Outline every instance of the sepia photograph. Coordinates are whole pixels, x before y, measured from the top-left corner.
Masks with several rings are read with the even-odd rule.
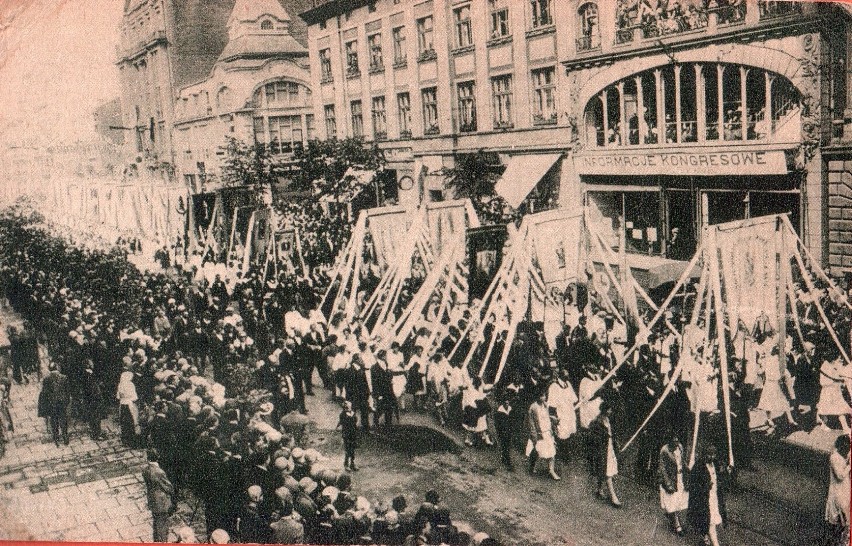
[[[852,424],[852,0],[0,0],[0,541],[419,546],[849,546],[850,542],[850,428]]]

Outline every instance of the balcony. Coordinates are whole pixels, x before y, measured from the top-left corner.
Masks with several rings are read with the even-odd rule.
[[[383,73],[385,70],[384,66],[380,63],[378,64],[371,64],[369,68],[369,74],[376,74]]]
[[[746,5],[742,2],[741,4],[723,5],[709,8],[708,13],[716,15],[717,24],[722,25],[731,25],[744,23],[746,14]]]
[[[797,2],[773,0],[763,0],[758,3],[759,17],[761,21],[771,19],[784,17],[801,14],[801,5]]]
[[[402,57],[394,60],[393,67],[395,69],[403,69],[407,67],[407,59],[406,57]]]
[[[533,125],[536,126],[555,125],[557,122],[557,114],[554,110],[554,112],[545,112],[537,113],[533,114]]]
[[[430,48],[421,52],[418,57],[418,62],[424,62],[433,60],[437,59],[437,55],[434,49]]]
[[[600,49],[600,36],[597,34],[590,34],[592,35],[583,36],[576,39],[576,47],[578,52],[589,51]]]
[[[630,43],[634,41],[635,31],[636,27],[630,27],[626,28],[616,29],[615,42],[617,45]]]
[[[352,79],[359,78],[361,75],[360,67],[356,66],[349,66],[346,71],[346,75],[347,79]]]

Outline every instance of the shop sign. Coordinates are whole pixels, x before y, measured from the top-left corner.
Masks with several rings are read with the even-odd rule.
[[[786,158],[783,151],[704,151],[671,153],[667,152],[650,152],[634,153],[616,152],[601,154],[578,155],[575,161],[576,171],[582,175],[681,175],[706,176],[727,175],[780,175],[788,173]]]

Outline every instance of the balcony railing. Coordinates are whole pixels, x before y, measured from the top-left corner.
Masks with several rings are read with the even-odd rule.
[[[759,12],[759,16],[761,20],[787,16],[801,13],[801,5],[797,2],[774,0],[763,0],[758,3]]]
[[[533,125],[555,125],[557,122],[557,112],[544,112],[542,113],[537,113],[533,114]]]
[[[635,27],[630,27],[626,28],[618,29],[616,31],[615,40],[616,44],[622,44],[631,43],[634,39],[635,32]]]
[[[436,59],[437,57],[436,51],[433,49],[429,49],[421,52],[418,57],[418,62],[423,62]]]
[[[361,71],[359,67],[357,66],[348,66],[346,72],[347,78],[356,78],[361,76]]]
[[[743,23],[745,19],[746,9],[745,3],[741,3],[737,5],[722,5],[709,8],[708,12],[716,14],[718,24],[736,24]]]
[[[576,39],[576,47],[578,52],[595,50],[600,48],[600,36],[597,34],[593,34],[591,35],[583,36]]]

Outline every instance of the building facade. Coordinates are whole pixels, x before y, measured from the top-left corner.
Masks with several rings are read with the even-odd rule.
[[[381,142],[397,165],[401,189],[412,185],[409,200],[440,195],[440,179],[430,180],[428,173],[452,164],[453,155],[481,149],[494,152],[506,169],[502,186],[517,203],[545,176],[558,179],[561,203],[586,202],[601,231],[617,245],[623,231],[635,266],[650,269],[669,260],[683,260],[695,250],[705,225],[773,213],[788,213],[810,251],[837,270],[852,271],[852,165],[849,151],[850,29],[848,8],[832,4],[747,0],[614,1],[380,0],[373,2],[325,2],[301,15],[308,24],[316,118],[320,135],[360,135]]]
[[[359,136],[379,143],[399,184],[401,204],[443,199],[446,192],[439,171],[454,164],[456,155],[484,150],[492,153],[495,164],[508,164],[514,156],[532,165],[539,177],[558,185],[564,156],[571,148],[572,131],[558,92],[565,77],[558,60],[568,54],[568,21],[547,2],[426,0],[379,0],[375,2],[334,1],[321,3],[301,16],[307,22],[315,117],[321,138]]]
[[[125,133],[125,177],[147,177],[169,184],[187,184],[190,191],[200,191],[204,182],[215,180],[219,169],[226,135],[252,143],[256,135],[259,140],[274,138],[275,134],[269,127],[269,120],[276,117],[299,117],[306,139],[308,122],[305,116],[310,99],[304,22],[293,16],[308,7],[308,0],[170,0],[126,0],[117,62],[122,90],[123,129]],[[255,131],[255,118],[263,118],[266,129]],[[295,89],[298,97],[291,101],[291,87]],[[271,101],[267,102],[267,86],[272,90]]]

